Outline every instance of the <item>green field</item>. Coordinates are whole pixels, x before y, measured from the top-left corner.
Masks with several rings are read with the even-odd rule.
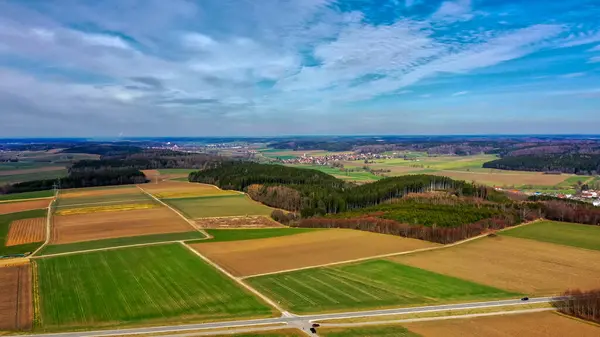
[[[570,246],[595,250],[600,250],[600,227],[598,226],[571,223],[550,221],[542,221],[501,232],[502,235],[515,237]]]
[[[396,306],[419,305],[478,300],[488,300],[518,296],[517,294],[463,280],[384,260],[376,260],[357,264],[303,270],[286,273],[262,276],[246,279],[255,288],[280,303],[294,313],[309,313],[330,311],[369,309]]]
[[[221,337],[225,336],[238,337],[302,337],[307,335],[296,329],[289,328],[287,329],[283,327],[279,330],[259,333],[249,333],[237,334],[217,335],[217,337],[221,336]]]
[[[191,198],[163,199],[164,202],[177,209],[183,213],[186,217],[191,218],[215,217],[228,216],[263,215],[271,215],[272,209],[257,202],[250,200],[247,196],[240,194],[235,195],[215,196]]]
[[[32,192],[16,193],[12,194],[0,195],[0,201],[11,200],[29,199],[40,198],[46,198],[51,197],[54,195],[54,191],[50,190],[45,190],[47,191],[38,191]]]
[[[320,171],[334,176],[340,179],[356,181],[370,181],[379,180],[385,177],[375,175],[369,172],[365,171],[360,171],[348,172],[335,168],[327,166],[319,165],[307,165],[291,164],[287,166],[299,168],[312,169]]]
[[[189,173],[198,171],[200,169],[158,169],[158,172],[161,174],[189,174]]]
[[[41,315],[39,324],[41,330],[72,329],[117,326],[150,321],[161,322],[185,322],[272,316],[273,310],[204,262],[180,244],[167,244],[45,258],[35,260],[38,270]]]
[[[107,239],[56,245],[47,245],[36,255],[47,255],[96,249],[125,246],[139,244],[187,240],[196,240],[206,238],[203,234],[197,231],[190,231],[192,232],[172,233],[147,235],[131,237],[127,237]]]
[[[61,178],[67,176],[67,169],[60,169],[53,171],[46,171],[33,173],[29,173],[8,175],[0,175],[0,184],[9,184],[34,180],[51,179]]]
[[[5,245],[8,235],[10,227],[10,222],[18,220],[32,218],[46,217],[47,213],[46,209],[40,209],[2,215],[0,215],[0,255],[19,254],[35,251],[43,242],[32,243],[7,247]]]
[[[353,337],[358,336],[381,337],[418,337],[422,335],[414,333],[403,327],[397,325],[391,326],[373,326],[367,327],[345,328],[328,328],[318,329],[319,336],[328,337]]]
[[[206,229],[206,232],[213,236],[214,238],[210,240],[206,240],[205,242],[218,242],[231,241],[248,240],[265,238],[278,237],[298,234],[315,231],[324,229],[302,228],[265,228],[263,229]]]

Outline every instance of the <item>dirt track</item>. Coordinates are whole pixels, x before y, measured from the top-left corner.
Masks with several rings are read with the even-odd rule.
[[[42,200],[38,200],[18,202],[4,203],[0,203],[0,215],[5,214],[25,211],[37,209],[42,209],[48,207],[50,200],[48,199],[44,199]]]
[[[185,232],[195,230],[190,225],[167,208],[162,207],[158,208],[139,210],[63,216],[53,216],[54,223],[51,242],[54,244],[60,244],[103,239],[165,233]]]
[[[45,240],[46,227],[45,229],[46,222],[46,218],[32,218],[28,219],[25,219],[14,221],[10,224],[8,238],[5,245],[10,246],[36,242],[41,242]]]
[[[22,266],[0,268],[0,330],[30,330],[32,326],[33,316],[31,276],[30,265],[20,265]]]
[[[243,244],[234,241],[230,242],[201,243],[192,245],[192,247],[236,276],[246,276],[318,265],[384,254],[402,252],[416,249],[436,246],[436,244],[418,240],[346,229],[331,229],[282,237],[243,241]]]
[[[450,248],[395,257],[389,259],[405,264],[497,287],[502,289],[529,294],[557,294],[569,289],[577,288],[586,289],[597,288],[600,284],[600,252],[509,237],[499,236],[494,238],[484,238]]]

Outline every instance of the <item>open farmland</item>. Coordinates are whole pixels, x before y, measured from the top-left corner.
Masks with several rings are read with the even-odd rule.
[[[215,196],[194,198],[166,199],[163,201],[182,212],[187,217],[191,219],[210,217],[243,216],[260,215],[271,215],[272,209],[251,199],[245,195],[241,194],[235,195]]]
[[[27,330],[31,329],[33,320],[32,291],[30,265],[26,264],[20,266],[0,268],[0,331],[5,330]]]
[[[503,235],[552,243],[595,250],[600,250],[600,227],[596,226],[571,223],[550,221],[541,221],[502,232]]]
[[[389,258],[400,263],[437,272],[512,291],[535,295],[551,295],[561,293],[568,289],[590,289],[597,288],[600,272],[600,252],[504,236],[480,239],[454,247],[434,251],[417,253]]]
[[[296,329],[291,328],[287,329],[282,328],[277,330],[267,331],[259,333],[244,333],[236,334],[216,335],[222,337],[224,336],[241,337],[304,337],[307,335]]]
[[[5,244],[7,246],[12,246],[37,242],[41,242],[45,240],[46,232],[46,218],[41,217],[39,218],[34,218],[22,219],[11,222],[7,240]]]
[[[41,245],[45,238],[45,225],[44,228],[43,235],[39,241],[40,242],[35,242],[19,244],[12,244],[16,238],[13,235],[11,238],[11,225],[16,222],[25,221],[29,219],[41,218],[45,218],[47,212],[44,208],[40,210],[33,210],[15,213],[0,215],[0,255],[17,254],[21,254],[34,251],[36,249]]]
[[[50,200],[46,199],[40,199],[42,200],[22,201],[18,202],[14,202],[0,203],[0,215],[5,214],[25,211],[32,210],[47,208],[49,206]]]
[[[306,313],[328,311],[354,310],[406,305],[431,304],[478,300],[487,300],[519,296],[517,294],[416,268],[402,265],[384,260],[375,260],[356,264],[317,268],[250,278],[246,280],[258,290],[277,301],[294,313]]]
[[[195,221],[197,225],[203,228],[227,229],[236,228],[242,229],[263,228],[281,228],[285,226],[265,216],[243,216],[241,217],[233,217],[211,218],[203,218]]]
[[[53,216],[53,227],[51,244],[60,244],[114,238],[154,234],[185,232],[194,230],[189,224],[166,207],[157,206],[149,209],[130,210],[111,212],[88,213],[73,215],[57,215]]]
[[[438,246],[435,244],[419,240],[346,229],[332,229],[315,231],[289,236],[244,241],[244,245],[234,241],[230,242],[200,243],[192,245],[192,247],[237,276],[247,276],[313,266],[392,253],[397,253],[416,249]]]
[[[376,326],[348,328],[325,328],[319,329],[319,336],[328,337],[353,337],[358,336],[381,337],[421,337],[421,335],[414,333],[403,327],[398,325],[388,326],[387,324],[383,326]]]
[[[46,190],[42,191],[28,192],[0,195],[0,203],[9,202],[16,200],[34,199],[43,198],[50,198],[54,195],[54,191],[50,190]]]
[[[11,171],[0,171],[0,185],[8,184],[12,184],[16,183],[29,181],[33,180],[50,179],[55,179],[65,177],[67,176],[67,170],[63,167],[58,168],[54,167],[48,167],[44,169],[19,170]]]
[[[432,172],[430,173],[434,175],[446,176],[457,180],[474,181],[481,184],[496,186],[515,186],[530,185],[553,186],[561,183],[569,176],[565,175],[560,175],[544,174],[540,172],[518,172],[513,171],[507,172],[498,172],[498,170],[491,172],[467,172],[443,170],[444,171]]]
[[[191,198],[198,197],[230,195],[238,195],[240,192],[232,191],[222,190],[213,185],[173,181],[162,181],[157,184],[149,183],[141,186],[144,190],[161,199]]]
[[[207,229],[206,232],[213,236],[213,239],[206,241],[207,243],[212,242],[236,241],[257,239],[278,237],[298,234],[321,230],[323,229],[299,228],[294,228],[283,227],[279,228],[272,228],[250,229]]]
[[[142,194],[137,187],[130,185],[117,185],[119,186],[101,187],[90,187],[86,188],[66,189],[60,191],[60,198],[63,199],[79,198],[90,197],[97,197],[117,195],[130,194]]]
[[[600,336],[600,327],[551,312],[515,314],[445,320],[440,320],[424,322],[405,323],[403,326],[414,332],[426,337],[453,337],[474,336],[497,337],[562,337],[566,336],[591,337]],[[379,336],[374,333],[372,336]]]
[[[177,322],[200,321],[270,316],[274,314],[270,308],[218,272],[180,244],[170,244],[52,257],[36,260],[39,272],[40,301],[41,315],[40,325],[43,330],[87,328],[145,322]]]
[[[54,215],[59,216],[75,215],[90,214],[102,213],[107,212],[117,212],[137,210],[143,210],[156,208],[160,208],[162,206],[160,204],[152,202],[148,202],[144,203],[140,202],[141,203],[122,203],[107,205],[91,206],[79,207],[63,208],[57,209],[54,213]]]

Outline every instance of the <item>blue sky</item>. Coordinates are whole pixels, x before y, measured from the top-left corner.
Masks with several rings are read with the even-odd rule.
[[[439,1],[417,0],[194,0],[55,0],[0,0],[0,137],[31,136],[192,136],[322,134],[441,134],[600,133],[600,3],[596,0],[549,1],[545,0],[455,0]]]

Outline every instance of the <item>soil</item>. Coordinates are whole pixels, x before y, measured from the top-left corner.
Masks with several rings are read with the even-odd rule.
[[[0,300],[0,330],[29,330],[32,328],[33,316],[31,275],[31,270],[29,265],[22,265],[20,266],[0,268]]]
[[[77,215],[57,216],[53,216],[53,229],[51,242],[54,244],[60,244],[114,238],[166,233],[186,232],[194,230],[188,223],[179,217],[169,209],[161,207],[162,208],[114,212],[81,214]]]
[[[49,198],[44,200],[34,200],[30,201],[18,202],[0,203],[0,215],[3,214],[26,211],[30,210],[47,208],[50,202]]]
[[[65,199],[85,197],[106,196],[114,195],[137,194],[141,194],[141,191],[137,187],[132,186],[132,187],[113,188],[105,189],[84,189],[86,188],[79,189],[65,190],[61,190],[59,196],[60,199]]]
[[[600,327],[556,314],[552,312],[538,312],[540,313],[517,314],[470,318],[432,321],[415,323],[404,323],[403,326],[413,332],[429,337],[460,337],[465,336],[498,337],[518,337],[522,336],[535,337],[560,337],[567,336],[590,337],[600,336]]]
[[[583,249],[503,236],[483,238],[451,248],[394,257],[389,259],[397,262],[424,269],[492,286],[506,290],[524,293],[530,295],[552,295],[561,293],[568,289],[578,288],[585,290],[597,288],[600,284],[600,252]]]
[[[24,244],[44,241],[46,232],[46,218],[32,218],[28,219],[25,219],[14,221],[10,224],[8,238],[6,242],[6,246],[11,246]]]
[[[246,276],[325,264],[367,257],[400,252],[436,246],[437,244],[419,240],[347,229],[331,229],[282,237],[252,240],[225,242],[205,243],[190,245],[195,249],[209,258],[236,276]]]
[[[159,198],[181,198],[190,197],[209,196],[218,195],[237,194],[237,192],[220,190],[216,186],[207,184],[193,183],[174,181],[160,181],[157,183],[150,183],[142,185],[141,186],[144,190]]]
[[[195,223],[203,228],[216,229],[235,229],[239,228],[243,229],[256,228],[273,228],[286,227],[279,223],[262,216],[250,216],[246,217],[219,217],[196,219]]]

